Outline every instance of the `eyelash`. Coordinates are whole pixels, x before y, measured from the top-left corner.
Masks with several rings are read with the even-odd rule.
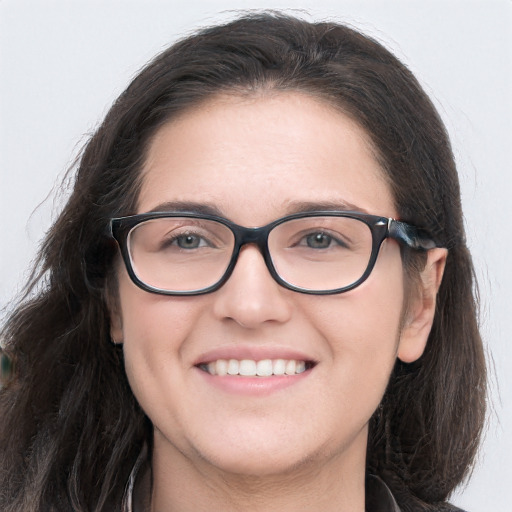
[[[344,248],[349,248],[349,245],[343,240],[339,237],[332,234],[327,231],[329,230],[312,230],[308,232],[300,235],[300,237],[297,243],[293,244],[293,246],[304,246],[313,249],[307,242],[308,238],[318,235],[330,238],[329,246],[324,248],[325,249],[331,248],[333,242],[338,246]],[[304,241],[306,243],[301,243]]]

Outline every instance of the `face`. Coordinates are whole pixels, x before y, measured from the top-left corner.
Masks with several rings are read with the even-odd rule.
[[[317,466],[364,467],[368,421],[381,400],[400,345],[400,327],[404,295],[404,281],[399,247],[395,241],[385,240],[370,278],[356,289],[339,295],[311,296],[288,290],[274,282],[256,246],[244,245],[233,273],[223,288],[206,295],[183,297],[158,296],[141,290],[131,282],[123,265],[119,265],[119,304],[112,323],[113,338],[123,342],[128,377],[135,395],[155,427],[155,454],[203,467],[234,473],[261,475]],[[247,227],[261,226],[297,210],[300,203],[336,204],[372,214],[397,217],[393,199],[364,132],[350,119],[317,100],[298,93],[281,93],[251,98],[220,97],[168,123],[154,136],[145,165],[137,212],[175,208],[173,204],[186,202],[213,207],[229,220]],[[252,377],[211,375],[198,365],[219,360],[292,360],[309,362],[304,373],[287,376]]]

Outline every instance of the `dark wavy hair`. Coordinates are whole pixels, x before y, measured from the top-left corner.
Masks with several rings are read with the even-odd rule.
[[[72,195],[42,245],[38,265],[22,299],[1,330],[5,353],[16,363],[13,375],[0,392],[0,510],[7,512],[118,510],[131,468],[145,442],[151,444],[152,427],[133,396],[125,374],[122,351],[111,344],[108,306],[117,249],[107,235],[110,217],[135,213],[145,154],[153,134],[171,118],[221,93],[248,95],[270,91],[300,91],[328,102],[356,121],[370,137],[393,194],[401,219],[424,228],[439,244],[450,249],[432,328],[424,355],[414,364],[396,363],[383,402],[370,421],[367,470],[380,476],[390,487],[403,511],[449,509],[448,496],[471,470],[485,417],[486,369],[478,326],[472,261],[465,242],[458,178],[447,134],[437,112],[413,75],[384,46],[346,26],[328,22],[312,23],[277,13],[248,14],[224,25],[206,29],[176,43],[148,64],[114,103],[100,127],[88,141],[78,161]],[[415,273],[414,256],[404,254],[405,266]]]

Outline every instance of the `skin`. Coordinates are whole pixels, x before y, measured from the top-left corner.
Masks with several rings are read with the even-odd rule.
[[[146,293],[131,282],[123,266],[119,265],[119,302],[112,314],[112,338],[124,343],[126,369],[133,392],[154,425],[152,511],[215,510],[282,510],[363,511],[365,461],[368,421],[381,400],[395,360],[414,361],[422,354],[432,322],[436,294],[447,253],[441,249],[430,250],[426,268],[420,277],[421,291],[404,318],[404,277],[398,243],[386,239],[370,278],[351,292],[329,296],[312,296],[289,291],[273,281],[256,247],[244,246],[232,276],[222,288],[211,294],[188,297],[172,297]],[[162,126],[150,145],[137,212],[147,212],[167,202],[190,201],[215,207],[225,217],[243,226],[260,226],[295,211],[298,202],[333,203],[388,217],[397,217],[394,201],[364,132],[347,117],[318,100],[299,93],[286,92],[247,97],[221,96]],[[294,384],[274,392],[248,396],[228,392],[211,385],[194,363],[209,351],[241,346],[256,350],[298,350],[318,363]]]

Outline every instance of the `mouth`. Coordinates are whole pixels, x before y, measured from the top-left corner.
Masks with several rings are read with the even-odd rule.
[[[263,378],[277,376],[289,376],[298,375],[314,367],[315,363],[312,361],[289,359],[264,359],[260,360],[244,359],[239,360],[235,359],[218,359],[213,361],[201,363],[196,366],[201,370],[213,376],[221,376],[259,377]]]

